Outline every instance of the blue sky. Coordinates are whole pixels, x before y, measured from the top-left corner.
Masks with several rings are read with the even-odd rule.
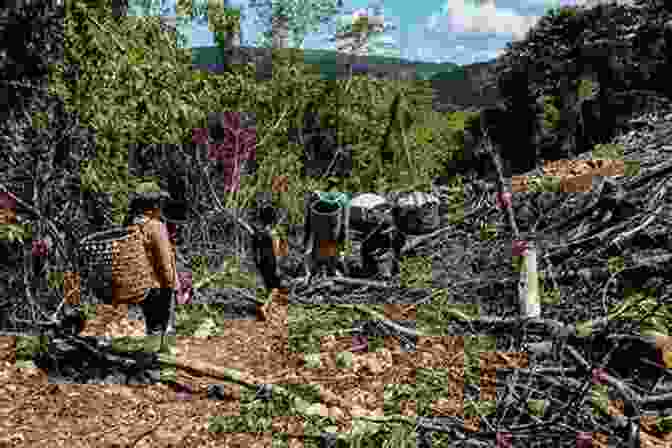
[[[494,59],[505,47],[506,43],[523,38],[525,33],[549,8],[564,5],[593,4],[604,0],[496,0],[378,0],[382,5],[385,23],[397,28],[378,38],[382,41],[386,41],[396,46],[402,58],[418,61],[433,62],[451,62],[462,65]],[[242,6],[245,17],[242,23],[243,45],[255,45],[256,34],[264,28],[255,23],[254,10],[245,9],[249,0],[230,0],[231,6]],[[331,25],[322,25],[319,31],[306,36],[303,47],[309,49],[335,49],[334,44],[327,41],[328,36],[333,36],[335,26]],[[191,24],[191,46],[214,46],[213,35],[205,25]],[[371,7],[373,3],[368,0],[344,0],[343,10],[349,12],[355,9]],[[168,0],[167,6],[171,9],[166,15],[175,15],[175,0]],[[382,54],[374,50],[373,54]]]

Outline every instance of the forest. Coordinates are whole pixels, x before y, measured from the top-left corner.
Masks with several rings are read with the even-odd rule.
[[[670,313],[669,154],[672,86],[672,9],[663,0],[554,9],[498,59],[456,81],[493,95],[479,104],[440,104],[442,81],[369,76],[365,68],[340,79],[325,79],[292,48],[273,48],[262,61],[250,53],[219,71],[195,70],[191,50],[180,48],[156,17],[128,17],[111,1],[75,0],[64,6],[42,0],[4,11],[0,27],[0,217],[0,356],[9,412],[0,439],[18,434],[30,446],[74,441],[74,446],[155,444],[271,446],[341,446],[542,446],[552,436],[559,446],[636,446],[669,446]],[[184,279],[187,301],[176,306],[175,353],[151,357],[144,350],[142,323],[96,298],[84,277],[80,243],[87,235],[123,225],[131,192],[149,180],[171,194],[166,216],[181,229],[175,248],[178,275]],[[395,255],[401,269],[393,277],[355,276],[301,284],[306,196],[316,191],[375,193],[395,202],[403,194],[423,192],[438,199],[436,230],[409,236]],[[269,205],[277,212],[272,238],[285,243],[278,269],[291,287],[269,291],[258,278],[250,236],[260,228],[259,210]],[[357,265],[362,245],[353,243],[344,259]],[[97,336],[115,333],[113,347],[96,346]],[[222,129],[211,126],[213,113],[226,117]],[[102,428],[94,415],[122,425]],[[101,387],[83,394],[78,386],[95,384]],[[66,403],[77,412],[61,416]],[[525,306],[538,304],[536,318]],[[516,372],[502,382],[500,372]],[[43,415],[23,411],[38,407]]]

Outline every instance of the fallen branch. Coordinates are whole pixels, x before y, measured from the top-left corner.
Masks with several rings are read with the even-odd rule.
[[[211,364],[194,360],[190,360],[187,362],[180,361],[175,358],[165,354],[159,354],[159,361],[166,366],[178,368],[202,376],[206,376],[221,380],[232,382],[248,388],[255,389],[260,385],[264,383],[251,375],[244,375],[239,370],[215,366]],[[272,389],[273,393],[278,393],[288,398],[293,401],[297,409],[305,415],[312,415],[304,410],[309,406],[302,398],[286,389],[273,384]],[[339,406],[346,409],[350,406],[350,403],[331,392],[323,388],[321,394],[325,403]]]
[[[659,205],[657,209],[653,213],[653,215],[649,217],[642,223],[640,225],[629,231],[621,234],[615,238],[610,242],[610,246],[616,246],[617,248],[621,248],[627,243],[633,239],[638,233],[649,225],[657,218],[663,209],[663,205]]]

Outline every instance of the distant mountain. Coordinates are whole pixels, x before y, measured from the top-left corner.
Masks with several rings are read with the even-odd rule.
[[[309,50],[302,50],[304,63],[315,68],[323,79],[342,79],[347,76],[346,63],[352,64],[353,73],[366,73],[379,79],[428,80],[435,92],[434,110],[442,112],[466,109],[477,109],[495,104],[500,100],[495,83],[494,66],[495,60],[460,66],[453,63],[434,63],[379,56],[352,56],[330,50]],[[227,57],[217,46],[212,47],[196,47],[192,49],[192,63],[195,68],[216,72],[223,72],[227,59],[237,61],[254,61],[257,68],[258,79],[265,80],[272,78],[272,57],[268,48],[239,47]]]
[[[451,63],[432,63],[412,61],[405,59],[381,56],[363,56],[349,57],[343,53],[330,50],[316,50],[308,49],[302,51],[305,64],[316,67],[324,79],[336,79],[345,76],[346,61],[352,63],[355,72],[369,72],[378,73],[382,76],[391,76],[396,72],[402,72],[407,76],[413,75],[414,79],[428,80],[437,73],[454,71],[459,65]],[[223,52],[216,46],[210,47],[198,47],[192,48],[192,62],[194,66],[205,69],[209,67],[217,67],[222,69],[226,61]],[[269,56],[268,49],[249,47],[239,47],[239,52],[245,54],[258,61],[262,59],[266,60]]]

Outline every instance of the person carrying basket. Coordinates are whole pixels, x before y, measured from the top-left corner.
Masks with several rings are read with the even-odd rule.
[[[129,212],[122,226],[89,235],[80,241],[80,263],[90,288],[96,296],[115,310],[122,310],[130,308],[140,308],[145,319],[145,334],[153,337],[160,336],[160,351],[167,349],[165,337],[174,327],[174,292],[180,287],[176,269],[175,249],[166,225],[161,221],[161,208],[162,200],[171,196],[152,181],[139,184],[130,196]],[[111,318],[119,313],[104,313],[99,324],[106,328]],[[104,337],[98,342],[103,346],[110,346],[111,337]],[[156,351],[156,344],[151,344],[152,351]]]
[[[146,182],[140,184],[131,195],[128,214],[124,224],[131,231],[140,229],[144,238],[144,247],[150,268],[145,274],[148,278],[144,279],[150,287],[143,291],[131,297],[113,293],[113,305],[130,304],[140,305],[145,319],[146,335],[151,336],[161,336],[160,351],[167,348],[165,338],[169,328],[175,325],[172,321],[174,312],[174,292],[179,288],[174,249],[170,239],[167,227],[161,220],[161,200],[171,197],[167,192],[163,191],[154,182]],[[135,225],[139,228],[132,229]]]

